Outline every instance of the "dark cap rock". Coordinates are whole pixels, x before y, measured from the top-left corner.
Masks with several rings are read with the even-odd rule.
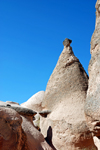
[[[45,110],[38,113],[43,117],[48,117],[46,116],[52,112],[49,110]]]
[[[67,47],[68,45],[69,47],[72,42],[73,41],[67,38],[63,41],[63,45]]]
[[[32,117],[36,115],[38,113],[30,109],[19,106],[7,104],[5,105],[0,105],[0,107],[4,107],[13,109],[21,115],[29,116],[33,116]]]

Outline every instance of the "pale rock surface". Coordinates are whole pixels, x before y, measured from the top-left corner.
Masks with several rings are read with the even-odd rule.
[[[24,103],[21,104],[22,107],[26,107],[33,110],[38,112],[42,110],[43,108],[42,107],[42,103],[44,96],[44,91],[41,91],[35,94]]]
[[[40,115],[37,113],[34,117],[33,123],[36,128],[40,131]]]
[[[53,150],[47,143],[44,138],[42,134],[35,128],[31,117],[25,115],[25,117],[23,114],[22,119],[23,119],[22,126],[22,127],[27,136],[27,141],[29,149],[30,150]]]
[[[97,0],[96,4],[95,8],[96,6],[96,27],[97,25],[100,20],[100,0]]]
[[[93,137],[94,143],[98,149],[99,150],[100,150],[100,139],[99,139],[95,136]]]
[[[44,111],[51,111],[51,113],[47,114],[47,117],[42,117],[41,115],[40,121],[40,125],[41,131],[44,136],[48,142],[49,143],[55,147],[55,149],[60,150],[79,150],[79,149],[83,150],[83,148],[87,148],[88,150],[92,150],[93,147],[95,147],[93,141],[92,135],[89,130],[86,123],[85,118],[84,110],[84,106],[88,84],[88,77],[82,66],[79,61],[75,56],[70,45],[71,42],[69,40],[69,44],[65,44],[64,48],[60,56],[56,66],[48,82],[45,93],[44,99],[42,105],[44,107]]]
[[[19,105],[19,103],[11,101],[6,101],[7,104],[15,104]]]
[[[92,36],[91,41],[91,59],[89,65],[88,72],[89,70],[89,87],[87,93],[86,103],[85,106],[85,112],[87,119],[88,125],[91,131],[93,132],[94,136],[96,136],[100,138],[100,0],[97,0],[96,7],[96,23],[95,30]]]

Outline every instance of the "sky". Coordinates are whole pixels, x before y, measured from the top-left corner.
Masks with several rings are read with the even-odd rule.
[[[95,6],[96,0],[51,0],[0,0],[0,101],[12,101],[17,102],[20,104],[26,101],[33,95],[41,90],[45,91],[47,83],[61,53],[63,49],[63,42],[66,37],[72,40],[72,44],[71,45],[76,56],[79,59],[88,74],[88,67],[91,56],[90,53],[90,45],[91,37],[94,31],[95,27]]]

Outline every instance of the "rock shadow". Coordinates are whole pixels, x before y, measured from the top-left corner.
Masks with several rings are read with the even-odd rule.
[[[53,150],[57,150],[52,143],[52,127],[50,125],[47,131],[47,137],[45,138],[46,142],[50,145]]]

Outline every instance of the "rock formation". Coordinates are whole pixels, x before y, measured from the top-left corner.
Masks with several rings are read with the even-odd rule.
[[[34,117],[33,123],[36,128],[40,131],[40,116],[38,112]]]
[[[42,134],[46,137],[47,141],[52,145],[58,150],[75,150],[80,149],[87,148],[91,150],[94,146],[92,136],[86,123],[85,118],[84,109],[84,105],[86,97],[86,94],[88,86],[88,77],[86,73],[78,59],[75,56],[70,45],[71,44],[71,40],[67,39],[62,43],[64,44],[64,48],[60,56],[56,66],[48,82],[45,93],[44,99],[42,105],[44,109],[44,113],[40,113],[44,117],[41,117],[40,122],[40,126]],[[51,113],[46,113],[46,117],[44,114],[49,111],[51,111]]]
[[[33,118],[36,113],[32,110],[27,108],[24,108],[16,104],[12,103],[8,104],[5,102],[0,102],[0,149],[3,150],[9,149],[12,150],[52,150],[52,149],[46,142],[43,136],[34,126],[33,122]]]
[[[25,150],[29,150],[28,149],[26,141],[26,137],[21,127],[22,119],[20,115],[14,110],[9,108],[0,107],[0,149],[3,150],[11,149],[12,150],[22,150],[23,147]]]
[[[23,107],[25,107],[31,109],[35,111],[38,112],[42,111],[43,107],[42,108],[42,103],[44,96],[44,91],[41,91],[35,94],[25,102],[20,105]],[[40,115],[37,113],[37,114],[34,119],[35,119],[33,122],[35,127],[39,130],[40,130]]]
[[[44,91],[41,91],[37,93],[27,100],[25,103],[21,104],[22,107],[30,108],[31,109],[38,112],[42,110],[43,109],[41,105],[42,105],[42,103],[44,96]]]
[[[21,116],[23,121],[22,124],[22,128],[24,131],[27,137],[27,141],[29,149],[30,150],[54,150],[51,148],[50,147],[46,142],[42,134],[34,127],[32,117],[26,116],[27,115],[23,115]]]
[[[95,30],[92,36],[91,41],[91,59],[89,65],[88,72],[89,70],[89,88],[88,88],[86,101],[85,108],[85,112],[87,119],[88,125],[90,129],[93,133],[93,135],[99,137],[100,135],[100,0],[97,0],[96,7],[96,23]]]
[[[95,30],[91,39],[91,59],[89,65],[89,82],[88,80],[88,76],[85,71],[78,59],[74,54],[70,45],[72,40],[66,38],[63,42],[64,48],[60,56],[56,66],[48,82],[45,92],[41,91],[32,96],[28,101],[20,105],[17,103],[8,101],[4,102],[0,101],[0,150],[96,150],[100,150],[100,89],[100,70],[99,72],[100,64],[100,0],[97,0],[96,7],[96,23]],[[41,132],[37,131],[41,129]],[[35,119],[33,122],[33,117]]]
[[[100,140],[95,136],[93,137],[94,143],[98,149],[99,150],[100,150]]]

